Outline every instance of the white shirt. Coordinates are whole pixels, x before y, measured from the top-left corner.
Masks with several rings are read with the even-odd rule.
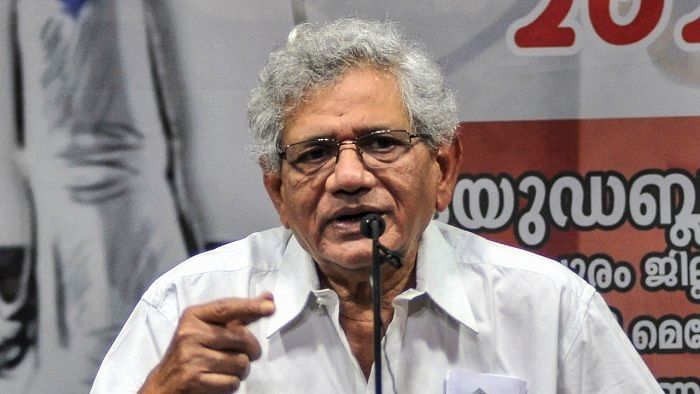
[[[658,385],[602,299],[587,283],[558,263],[524,251],[497,244],[445,224],[433,221],[422,235],[417,262],[416,288],[405,291],[393,301],[395,312],[384,339],[383,385],[385,393],[393,393],[392,375],[397,393],[442,393],[448,370],[457,369],[515,377],[527,381],[529,393],[662,393]],[[161,277],[145,293],[106,356],[92,388],[92,393],[135,393],[166,350],[183,308],[223,297],[254,297],[266,289],[275,295],[276,313],[248,326],[261,343],[262,357],[251,365],[251,373],[241,386],[239,393],[373,393],[373,369],[368,383],[351,351],[338,320],[338,296],[330,289],[320,289],[314,262],[288,230],[278,228],[259,233],[192,258]]]

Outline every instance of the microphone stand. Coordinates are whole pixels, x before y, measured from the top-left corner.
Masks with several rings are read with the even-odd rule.
[[[374,331],[373,335],[375,374],[375,394],[382,394],[382,370],[381,347],[381,329],[382,325],[381,314],[381,258],[379,250],[379,242],[376,228],[378,227],[376,222],[372,221],[371,225],[372,229],[372,252],[373,256],[372,273],[370,280],[372,285],[373,319],[373,327]]]
[[[385,231],[385,223],[381,216],[374,214],[370,214],[363,217],[361,224],[361,231],[364,236],[372,239],[372,273],[370,279],[372,289],[374,341],[375,389],[375,394],[382,394],[382,381],[381,330],[382,326],[381,313],[381,265],[386,262],[396,268],[400,268],[402,264],[400,254],[385,247],[379,241],[379,236]]]

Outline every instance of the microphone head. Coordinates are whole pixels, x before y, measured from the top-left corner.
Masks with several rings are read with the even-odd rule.
[[[385,230],[386,226],[384,219],[380,215],[373,213],[365,215],[361,220],[360,228],[362,235],[368,238],[377,238],[382,235]]]

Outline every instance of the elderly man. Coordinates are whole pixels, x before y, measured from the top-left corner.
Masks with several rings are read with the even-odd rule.
[[[372,308],[369,275],[372,259],[372,243],[360,233],[360,218],[369,213],[380,214],[387,224],[380,242],[403,255],[403,267],[382,266],[383,384],[388,393],[437,393],[445,391],[446,379],[509,382],[508,377],[525,381],[530,393],[648,393],[661,391],[599,295],[590,286],[555,262],[492,242],[432,220],[435,211],[445,210],[451,198],[461,154],[460,144],[454,141],[456,124],[454,100],[435,64],[414,44],[406,41],[393,24],[347,19],[323,26],[301,25],[293,31],[286,45],[272,53],[250,101],[249,114],[267,190],[285,227],[262,232],[190,259],[159,279],[146,292],[107,355],[94,384],[93,392],[140,392],[361,393],[373,391]]]

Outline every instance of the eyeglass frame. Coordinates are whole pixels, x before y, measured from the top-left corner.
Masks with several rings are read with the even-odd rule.
[[[423,138],[430,137],[430,134],[426,133],[412,133],[407,130],[401,129],[381,129],[350,139],[339,141],[333,137],[321,137],[297,142],[279,147],[277,152],[283,161],[286,157],[286,152],[288,148],[297,145],[315,141],[322,141],[327,142],[336,141],[335,162],[337,165],[342,145],[355,145],[357,153],[364,164],[363,154],[364,150],[357,145],[358,140],[361,140],[369,137],[391,132],[404,132],[408,135],[409,143],[405,146],[412,146],[412,138]],[[312,173],[316,171],[328,163],[329,162],[325,162],[319,166],[317,170],[312,171]],[[289,164],[298,171],[293,164]]]

